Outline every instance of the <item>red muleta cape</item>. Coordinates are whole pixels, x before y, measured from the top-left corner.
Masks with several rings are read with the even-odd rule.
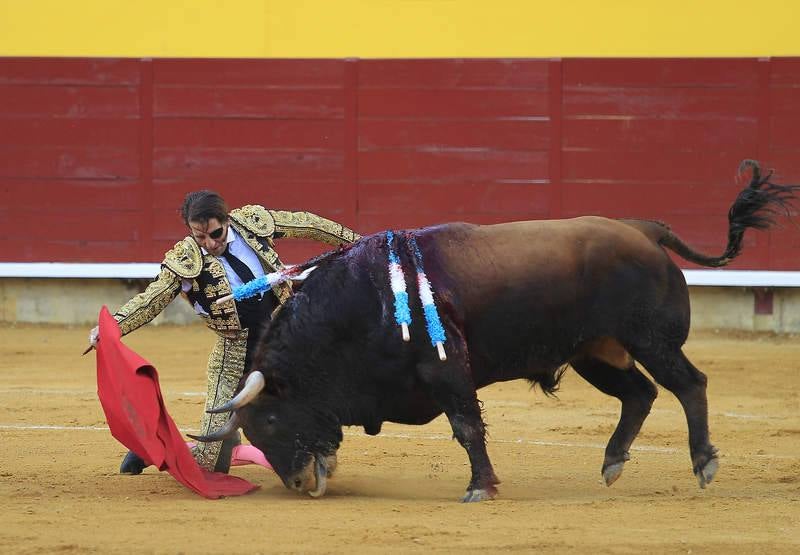
[[[121,342],[121,332],[115,319],[104,305],[99,316],[100,339],[97,343],[97,377],[98,395],[112,435],[126,447],[160,470],[169,472],[173,477],[188,488],[203,496],[211,499],[245,494],[259,487],[241,478],[222,473],[206,471],[199,466],[192,456],[181,434],[166,409],[160,390],[157,371],[152,365]]]

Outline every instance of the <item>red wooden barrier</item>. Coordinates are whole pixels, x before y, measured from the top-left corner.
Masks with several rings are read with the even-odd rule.
[[[663,219],[696,247],[714,253],[722,251],[726,235],[726,211],[738,189],[733,175],[741,158],[756,158],[778,169],[780,181],[800,183],[800,59],[330,60],[143,60],[0,58],[0,212],[7,238],[0,261],[155,261],[185,232],[176,211],[186,191],[207,187],[219,190],[233,206],[257,202],[273,208],[311,210],[349,225],[363,233],[456,220],[482,222],[597,214]],[[800,269],[800,230],[789,225],[769,234],[750,234],[736,269]],[[286,262],[297,262],[324,249],[311,243],[285,241],[278,247]]]

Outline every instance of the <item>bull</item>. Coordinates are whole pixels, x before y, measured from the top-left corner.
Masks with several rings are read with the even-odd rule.
[[[695,367],[682,350],[690,329],[690,303],[685,277],[666,251],[705,267],[722,267],[740,255],[745,230],[769,228],[778,213],[788,213],[797,187],[772,183],[755,161],[744,160],[738,172],[750,167],[752,179],[729,209],[728,245],[721,256],[709,256],[692,249],[662,222],[596,217],[483,225],[452,223],[397,234],[401,240],[413,236],[423,257],[446,335],[444,362],[432,348],[424,325],[411,325],[410,341],[403,342],[393,318],[393,296],[389,288],[386,235],[375,234],[324,256],[296,294],[276,314],[262,336],[251,370],[235,399],[213,412],[234,411],[227,427],[200,439],[208,442],[230,436],[240,427],[250,442],[265,453],[286,487],[318,497],[324,494],[335,463],[343,426],[362,426],[367,434],[378,434],[384,421],[420,426],[444,413],[471,463],[471,478],[462,501],[469,502],[494,498],[499,482],[487,453],[478,389],[496,382],[523,378],[552,395],[568,365],[597,389],[621,401],[620,419],[608,442],[600,472],[607,486],[619,479],[633,443],[658,393],[655,384],[638,368],[640,363],[655,381],[676,396],[685,412],[692,469],[701,488],[712,481],[718,469],[718,453],[709,438],[706,375]],[[398,249],[404,267],[413,263],[409,249]],[[419,303],[412,303],[412,322],[424,319]],[[409,298],[416,298],[417,284],[409,282]]]

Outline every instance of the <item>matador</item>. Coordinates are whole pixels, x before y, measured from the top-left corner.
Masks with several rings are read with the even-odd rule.
[[[124,336],[151,321],[180,294],[190,303],[218,338],[208,360],[206,409],[221,405],[231,399],[247,366],[258,336],[258,329],[292,293],[291,282],[282,283],[258,298],[215,304],[215,300],[230,294],[234,287],[284,267],[274,248],[273,240],[284,237],[312,239],[336,246],[352,242],[360,236],[345,226],[308,212],[270,210],[258,205],[249,205],[229,211],[222,197],[213,191],[189,192],[180,211],[191,234],[166,253],[159,274],[145,290],[120,307],[114,315]],[[225,472],[229,470],[232,450],[238,440],[227,440],[222,442],[200,443],[192,448],[193,457],[206,470]],[[200,434],[208,434],[225,424],[229,415],[203,413]],[[147,465],[138,455],[129,451],[120,467],[120,473],[139,474]],[[90,342],[96,345],[98,332],[96,327],[90,334]]]

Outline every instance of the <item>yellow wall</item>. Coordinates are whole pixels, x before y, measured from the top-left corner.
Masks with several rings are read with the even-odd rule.
[[[467,57],[674,56],[800,56],[800,0],[544,0],[61,0],[0,0],[0,56],[255,57]]]

